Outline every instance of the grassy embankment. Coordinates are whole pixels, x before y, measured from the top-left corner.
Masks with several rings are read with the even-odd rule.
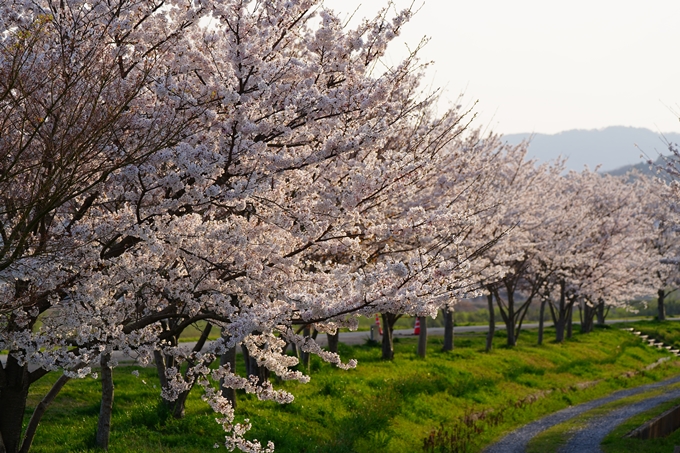
[[[394,362],[381,362],[379,348],[374,346],[342,347],[341,354],[345,359],[358,358],[359,368],[344,372],[313,359],[310,384],[282,383],[276,385],[291,391],[297,397],[293,403],[285,406],[259,401],[248,395],[239,395],[238,419],[249,418],[253,422],[252,438],[274,440],[278,452],[423,452],[426,439],[430,438],[431,451],[456,451],[437,448],[446,443],[462,446],[470,437],[469,451],[477,451],[506,432],[550,412],[609,393],[617,389],[644,384],[680,372],[676,362],[668,362],[650,371],[623,378],[627,371],[638,370],[668,354],[645,345],[637,338],[616,328],[608,328],[575,337],[565,343],[536,346],[536,332],[523,332],[518,347],[511,349],[503,348],[503,334],[496,337],[495,350],[491,354],[483,352],[484,336],[477,334],[457,336],[455,351],[441,353],[441,338],[430,338],[427,359],[416,358],[416,338],[397,342]],[[211,447],[224,437],[211,412],[200,400],[200,393],[194,390],[188,402],[186,419],[171,419],[160,405],[154,369],[141,369],[139,379],[131,375],[132,367],[120,367],[115,372],[116,392],[110,452],[199,452]],[[69,382],[45,416],[32,451],[43,452],[91,451],[99,403],[99,382],[93,379]],[[31,393],[30,407],[34,406],[58,375],[50,374]]]
[[[607,453],[647,452],[651,453],[672,451],[675,444],[680,446],[680,430],[665,438],[645,440],[623,437],[628,433],[645,422],[659,415],[665,411],[680,404],[680,398],[660,405],[655,408],[633,417],[622,424],[606,437],[602,444],[603,450]],[[545,431],[532,440],[528,449],[529,453],[556,451],[568,441],[574,433],[587,426],[592,419],[606,414],[626,405],[663,393],[669,389],[657,389],[610,403],[584,413],[579,416]],[[653,338],[675,348],[680,348],[680,323],[674,322],[640,321],[624,326],[632,327]],[[679,384],[672,387],[677,388]]]
[[[676,384],[668,388],[652,390],[641,394],[616,400],[591,410],[547,430],[536,436],[529,444],[526,453],[536,453],[555,452],[565,445],[575,433],[588,426],[593,419],[603,416],[615,410],[661,394],[670,389],[677,389],[680,384]],[[634,452],[647,453],[672,451],[680,436],[675,435],[676,443],[667,443],[671,438],[647,440],[624,438],[625,435],[645,422],[679,403],[679,399],[665,403],[653,409],[630,419],[621,425],[604,440],[603,445],[606,453],[621,453]]]

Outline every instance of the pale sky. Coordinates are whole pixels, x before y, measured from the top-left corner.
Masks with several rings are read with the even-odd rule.
[[[453,102],[464,91],[464,105],[477,100],[478,124],[504,134],[523,132],[554,133],[571,129],[594,129],[617,125],[649,128],[656,132],[680,132],[680,0],[626,1],[599,0],[559,2],[532,0],[427,0],[392,47],[385,61],[394,63],[404,54],[405,42],[414,48],[424,35],[431,39],[422,52],[422,60],[434,60],[435,64],[428,74],[427,83],[445,89],[445,98]],[[325,0],[324,4],[345,16],[361,5],[356,16],[363,17],[371,15],[387,2],[382,0]],[[412,0],[394,0],[398,8],[408,6]],[[416,1],[416,9],[422,2]]]

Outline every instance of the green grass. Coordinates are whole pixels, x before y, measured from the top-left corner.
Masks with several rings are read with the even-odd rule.
[[[274,384],[292,392],[297,399],[288,406],[259,401],[251,395],[239,395],[237,418],[250,418],[253,425],[250,438],[275,441],[277,452],[423,452],[424,441],[432,434],[451,435],[468,426],[466,420],[478,417],[474,429],[482,430],[471,437],[470,451],[477,451],[509,431],[537,418],[565,407],[605,395],[617,389],[649,383],[680,372],[674,361],[630,378],[621,377],[626,371],[639,370],[668,354],[645,345],[630,333],[614,329],[597,329],[588,335],[576,334],[573,339],[561,344],[536,345],[536,332],[524,331],[516,348],[503,347],[504,335],[496,335],[494,352],[485,354],[483,333],[456,336],[456,350],[447,353],[441,352],[442,338],[430,337],[427,359],[416,357],[416,338],[402,339],[395,344],[395,361],[380,361],[380,348],[368,345],[351,347],[340,344],[343,359],[357,358],[360,364],[356,370],[342,371],[314,359],[311,365],[311,382],[306,385],[288,382]],[[119,367],[114,376],[116,385],[111,452],[186,452],[203,451],[225,437],[211,412],[200,400],[200,393],[196,389],[190,396],[185,420],[173,420],[160,405],[154,369],[141,369],[139,379],[131,375],[132,367]],[[99,404],[99,383],[92,379],[69,382],[46,415],[34,443],[34,452],[91,452]],[[32,388],[29,406],[33,408],[57,376],[52,373]],[[594,385],[581,389],[574,384],[596,381]]]
[[[114,379],[116,390],[112,423],[111,452],[203,452],[221,438],[222,429],[214,422],[214,414],[193,394],[187,406],[187,417],[182,420],[174,420],[159,402],[159,392],[154,368],[139,369],[140,378],[131,375],[132,367],[115,368]],[[89,378],[68,383],[45,415],[33,445],[32,452],[77,452],[94,451],[94,438],[99,410],[100,384],[97,380]],[[43,394],[58,376],[53,373],[39,381],[39,388]],[[29,400],[29,407],[34,407],[40,399],[38,392],[32,391]]]
[[[639,331],[644,335],[649,335],[649,337],[663,342],[667,345],[671,345],[676,349],[680,349],[680,328],[677,321],[658,321],[652,320],[650,321],[640,321],[631,323],[626,325],[634,328]]]

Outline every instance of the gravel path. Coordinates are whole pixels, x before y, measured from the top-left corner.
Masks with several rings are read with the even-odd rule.
[[[680,389],[676,389],[657,396],[640,401],[605,414],[603,416],[590,420],[587,427],[576,433],[562,449],[560,449],[560,453],[601,453],[600,444],[606,436],[620,424],[629,418],[640,413],[651,409],[664,402],[680,397]]]
[[[512,432],[483,451],[487,453],[523,453],[526,449],[528,443],[534,436],[547,429],[590,410],[619,399],[631,396],[664,386],[680,383],[680,375],[666,380],[629,389],[618,391],[608,396],[567,408],[528,424]],[[624,420],[640,412],[650,409],[664,401],[680,397],[680,389],[624,407],[614,411],[591,423],[589,427],[578,433],[561,452],[566,453],[573,453],[600,452],[599,444],[608,433]]]

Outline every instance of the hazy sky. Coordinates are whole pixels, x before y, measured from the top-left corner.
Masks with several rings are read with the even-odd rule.
[[[461,92],[465,93],[465,104],[478,100],[479,123],[502,133],[532,132],[551,133],[572,129],[592,129],[615,125],[643,127],[662,132],[680,131],[680,76],[680,0],[626,1],[601,0],[558,2],[519,0],[426,0],[419,12],[394,44],[386,62],[396,62],[403,54],[406,42],[414,47],[424,35],[432,38],[422,53],[423,59],[436,61],[426,80],[434,86],[446,89],[446,99],[454,101]],[[357,17],[370,16],[387,2],[380,0],[325,0],[325,5],[345,15],[360,6]],[[398,8],[408,6],[412,0],[394,0]]]

